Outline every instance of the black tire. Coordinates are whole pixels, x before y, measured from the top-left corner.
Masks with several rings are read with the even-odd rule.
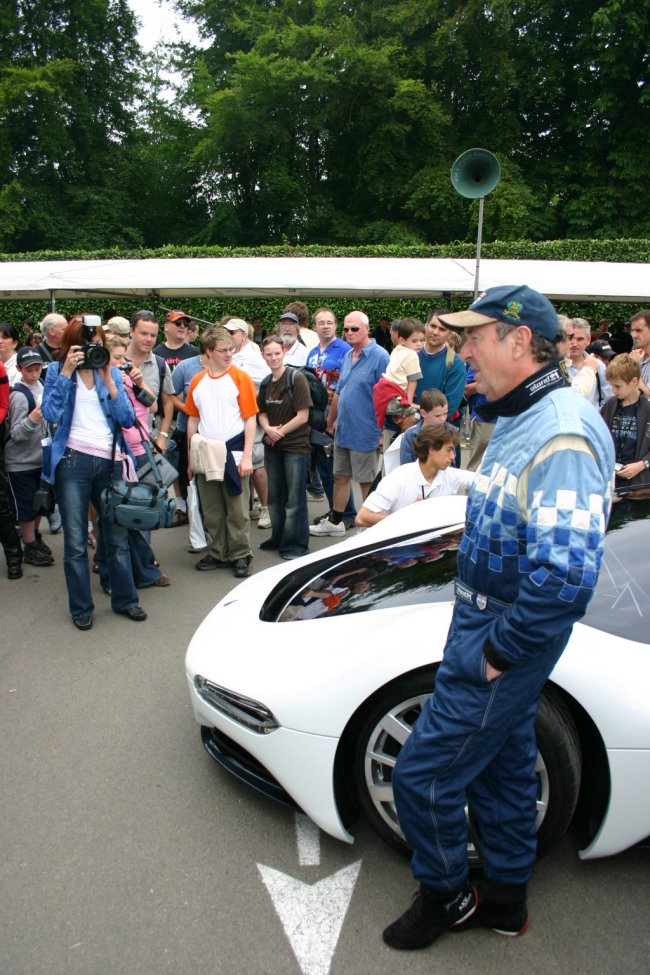
[[[390,846],[402,854],[409,855],[410,851],[400,830],[392,795],[392,771],[399,752],[435,683],[435,669],[408,675],[391,684],[372,699],[363,714],[356,739],[354,759],[354,780],[361,812],[374,831]],[[569,826],[577,804],[581,775],[581,753],[578,733],[570,712],[557,691],[548,684],[542,693],[536,725],[538,748],[538,858],[558,841]],[[480,866],[480,846],[470,815],[470,838],[467,856],[472,867]]]
[[[538,754],[537,767],[538,781],[537,830],[538,847],[537,856],[541,857],[563,836],[573,819],[579,796],[582,773],[582,754],[579,735],[571,713],[558,691],[551,685],[547,684],[542,693],[536,723]],[[543,780],[544,775],[547,781],[546,786]]]

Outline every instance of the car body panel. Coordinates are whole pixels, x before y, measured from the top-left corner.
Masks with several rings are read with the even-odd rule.
[[[249,753],[264,766],[303,811],[323,830],[338,839],[351,843],[353,838],[343,825],[336,805],[333,786],[335,757],[339,742],[338,738],[295,731],[282,727],[269,734],[258,734],[236,722],[209,705],[197,692],[193,681],[188,678],[191,701],[197,721],[204,726],[217,728]]]
[[[650,749],[608,750],[607,757],[610,771],[611,789],[607,811],[593,840],[578,855],[583,859],[593,859],[616,854],[645,839],[649,831],[648,812],[650,805]]]
[[[367,555],[391,542],[391,550],[411,544],[415,535],[436,524],[441,537],[451,537],[464,523],[465,498],[452,497],[421,502],[400,511],[358,535],[352,535],[325,550],[267,570],[244,581],[217,605],[196,631],[186,655],[186,668],[194,712],[201,725],[218,728],[260,762],[307,815],[332,836],[348,841],[352,839],[336,806],[334,781],[337,744],[357,710],[381,688],[408,673],[437,664],[441,658],[453,607],[447,583],[423,603],[386,606],[380,598],[368,611],[347,610],[341,615],[277,622],[263,618],[274,593],[280,593],[276,605],[283,605],[283,586],[296,585],[299,593],[306,579],[322,583],[323,573],[335,574],[365,562]],[[634,844],[650,832],[649,794],[650,710],[647,705],[647,689],[650,685],[650,646],[611,633],[609,605],[620,606],[632,587],[620,559],[608,571],[605,596],[599,605],[599,629],[580,622],[549,680],[584,710],[594,724],[607,756],[611,795],[597,834],[580,854],[585,858],[608,855]],[[193,685],[197,673],[232,691],[260,702],[270,710],[281,727],[265,735],[249,730],[205,701]],[[641,588],[631,596],[632,632],[645,622],[645,595]]]

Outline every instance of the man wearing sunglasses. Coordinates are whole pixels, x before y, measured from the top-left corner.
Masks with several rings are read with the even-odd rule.
[[[188,343],[188,327],[193,320],[182,311],[175,310],[167,313],[167,317],[164,326],[165,340],[154,348],[154,354],[165,360],[171,373],[181,361],[201,355],[199,349]]]
[[[336,391],[331,402],[327,429],[334,437],[334,478],[332,511],[316,525],[310,526],[310,534],[340,536],[345,534],[344,514],[350,493],[351,481],[356,481],[359,485],[363,501],[367,497],[379,467],[379,444],[381,431],[376,422],[373,401],[373,388],[386,369],[389,359],[388,353],[370,337],[368,317],[361,311],[353,311],[344,318],[343,339],[352,347],[343,360]]]

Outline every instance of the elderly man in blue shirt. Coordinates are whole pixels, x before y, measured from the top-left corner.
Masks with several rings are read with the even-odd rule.
[[[389,359],[388,353],[370,337],[368,317],[361,311],[351,311],[344,320],[343,338],[352,347],[343,360],[336,392],[332,399],[328,421],[328,431],[334,435],[334,481],[332,509],[326,518],[309,528],[312,535],[344,536],[345,532],[344,515],[352,480],[358,482],[363,500],[367,497],[379,467],[379,443],[381,432],[376,422],[373,401],[373,387],[386,369]]]

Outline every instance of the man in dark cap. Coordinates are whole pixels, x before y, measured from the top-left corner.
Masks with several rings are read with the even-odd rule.
[[[465,312],[441,314],[443,324],[466,333],[461,355],[472,367],[478,391],[488,398],[478,410],[485,419],[496,419],[495,429],[468,497],[466,527],[459,549],[453,618],[433,692],[398,758],[392,781],[400,825],[413,852],[412,871],[421,885],[408,911],[383,931],[385,943],[396,949],[423,948],[451,927],[459,931],[480,925],[511,936],[523,933],[528,923],[526,888],[536,858],[536,744],[534,727],[540,692],[565,647],[574,623],[583,616],[596,584],[603,551],[605,527],[611,505],[614,456],[609,431],[591,405],[569,388],[558,364],[556,311],[541,294],[523,285],[487,289]],[[478,891],[468,878],[466,803],[471,807],[481,838],[485,874]]]

